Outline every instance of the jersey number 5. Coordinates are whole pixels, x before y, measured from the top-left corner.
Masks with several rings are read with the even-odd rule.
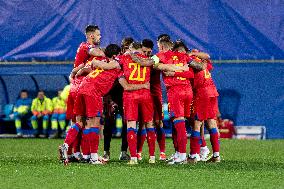
[[[145,81],[146,73],[146,69],[148,68],[144,67],[143,66],[143,70],[141,70],[141,68],[140,64],[134,63],[129,63],[129,68],[132,68],[133,66],[133,69],[129,77],[129,80],[136,81]],[[137,77],[134,77],[135,73],[137,73]],[[142,77],[140,76],[142,75]],[[142,71],[142,74],[141,73]]]

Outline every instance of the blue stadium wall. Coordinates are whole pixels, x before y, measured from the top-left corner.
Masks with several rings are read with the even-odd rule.
[[[100,26],[102,35],[102,47],[114,42],[119,44],[121,39],[127,36],[131,36],[138,40],[145,38],[155,40],[160,33],[169,33],[173,39],[184,39],[190,48],[197,48],[210,53],[213,59],[284,59],[284,0],[166,0],[145,0],[141,1],[133,0],[86,0],[82,1],[68,0],[48,0],[43,1],[29,0],[15,0],[13,1],[0,1],[0,61],[61,60],[73,60],[79,43],[84,40],[84,29],[87,24],[96,24]]]
[[[223,117],[233,119],[237,125],[248,126],[266,126],[267,130],[267,138],[273,139],[280,138],[284,138],[284,79],[283,75],[284,71],[284,63],[225,63],[223,64],[214,64],[213,76],[220,94],[219,103],[219,107]],[[44,89],[49,96],[55,94],[56,90],[61,89],[68,83],[68,77],[73,65],[63,64],[58,65],[54,64],[35,64],[21,65],[0,65],[0,106],[9,103],[14,103],[21,89],[28,89],[35,97],[37,89]]]

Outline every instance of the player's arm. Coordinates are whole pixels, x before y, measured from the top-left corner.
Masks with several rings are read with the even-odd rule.
[[[197,70],[201,70],[199,71],[206,69],[206,65],[205,61],[200,61],[202,62],[196,61],[192,60],[194,61],[189,62],[188,65],[192,68],[196,69]]]
[[[141,65],[142,66],[151,66],[155,63],[154,62],[151,58],[142,58],[137,56],[136,54],[130,53],[130,55],[133,61]]]
[[[69,81],[72,82],[75,77],[76,73],[85,66],[83,65],[85,64],[80,64],[80,65],[72,70],[69,76]]]
[[[76,77],[80,76],[84,74],[90,74],[88,73],[92,72],[92,68],[88,65],[82,68],[76,73],[75,77]]]
[[[172,64],[165,64],[161,63],[159,57],[155,55],[150,58],[154,60],[154,66],[153,64],[154,69],[156,69],[167,72],[167,71],[169,72],[184,71],[188,71],[189,69],[188,65],[180,66],[179,66]]]
[[[163,73],[167,76],[180,77],[181,77],[189,79],[194,78],[194,73],[192,69],[190,69],[190,70],[182,72],[165,72]]]
[[[195,56],[201,59],[206,59],[204,60],[210,59],[210,55],[204,52],[193,51],[188,54],[190,56]]]
[[[104,61],[94,60],[92,60],[92,65],[97,68],[100,68],[106,70],[114,69],[118,68],[119,69],[121,68],[118,62],[114,60],[113,60],[108,63]]]
[[[88,51],[89,54],[93,56],[105,56],[105,55],[102,49],[100,48],[90,48]]]
[[[120,85],[125,89],[123,90],[129,91],[143,89],[150,89],[150,85],[149,82],[148,82],[144,84],[129,84],[125,78],[124,77],[120,77],[119,80]]]

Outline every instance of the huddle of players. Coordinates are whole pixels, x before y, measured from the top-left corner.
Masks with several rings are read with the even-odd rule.
[[[74,123],[68,131],[63,145],[59,146],[60,158],[67,165],[71,157],[93,164],[105,164],[104,160],[98,156],[100,124],[100,118],[102,114],[103,106],[102,98],[110,91],[116,78],[124,89],[123,96],[124,119],[127,125],[127,140],[131,157],[128,164],[138,164],[138,160],[142,159],[142,149],[143,143],[147,139],[149,150],[149,163],[155,163],[155,143],[157,137],[160,149],[160,160],[166,160],[165,149],[165,135],[162,122],[162,94],[160,76],[162,70],[163,79],[166,86],[169,105],[169,110],[173,124],[173,143],[176,152],[168,160],[168,164],[175,164],[196,163],[201,160],[206,160],[209,153],[204,137],[200,133],[206,120],[210,136],[210,140],[214,155],[207,161],[220,162],[219,147],[219,137],[216,123],[217,105],[217,98],[218,94],[210,73],[212,66],[209,55],[196,51],[189,52],[187,48],[182,41],[171,42],[169,35],[164,34],[159,36],[157,41],[159,52],[153,56],[151,50],[153,46],[149,40],[143,41],[150,45],[142,49],[142,45],[136,41],[124,46],[122,53],[119,45],[109,44],[104,51],[98,47],[101,36],[98,26],[88,25],[86,29],[87,42],[83,42],[78,49],[73,69],[70,75],[71,87],[67,105],[67,115]],[[190,139],[190,153],[187,158],[186,154],[187,138],[185,120],[195,118]],[[139,121],[139,129],[137,134],[136,126]]]

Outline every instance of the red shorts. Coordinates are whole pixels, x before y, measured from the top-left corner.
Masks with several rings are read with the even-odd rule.
[[[191,111],[191,107],[193,95],[191,88],[187,86],[172,86],[167,88],[168,101],[168,105],[169,109],[170,117],[176,117],[174,118],[181,117],[190,117]]]
[[[218,111],[218,98],[216,97],[211,97],[205,98],[203,97],[201,98],[197,96],[195,99],[194,105],[195,107],[194,109],[198,120],[203,121],[203,120],[212,119],[216,119]]]
[[[78,94],[74,92],[70,92],[68,96],[67,103],[66,118],[66,119],[71,120],[71,118],[74,123],[75,121],[75,117],[73,113],[74,105],[76,97],[76,94]]]
[[[149,90],[140,90],[138,91],[128,92],[124,92],[123,97],[123,103],[125,120],[130,121],[138,121],[138,115],[139,113],[139,118],[145,122],[149,122],[153,120],[153,104],[151,95]]]
[[[162,96],[152,95],[153,105],[154,114],[153,116],[153,120],[157,121],[159,120],[163,120],[163,116],[162,103]]]
[[[74,108],[74,114],[77,115],[88,117],[99,117],[102,115],[103,107],[103,102],[102,97],[98,95],[94,95],[90,96],[88,95],[78,93],[78,94],[75,101]]]

